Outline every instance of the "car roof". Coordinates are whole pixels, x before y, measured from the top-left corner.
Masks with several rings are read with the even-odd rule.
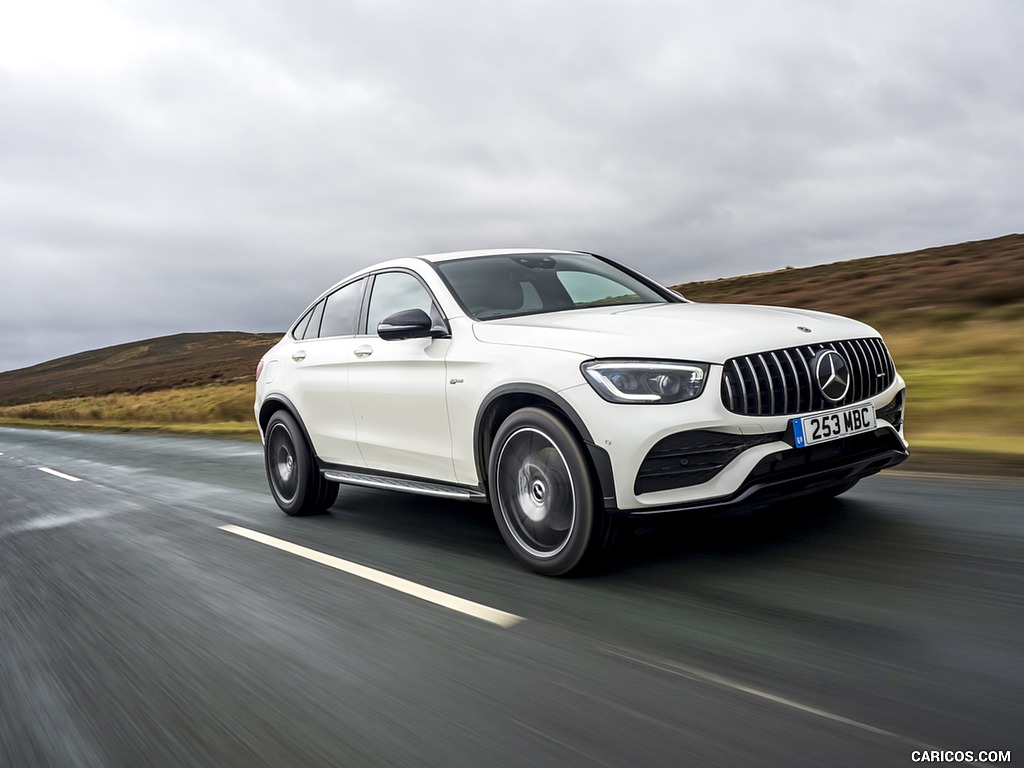
[[[440,253],[423,255],[418,258],[434,263],[460,259],[488,256],[515,255],[524,254],[574,254],[578,255],[585,252],[558,249],[517,248],[506,248],[502,249],[492,249],[474,250]]]

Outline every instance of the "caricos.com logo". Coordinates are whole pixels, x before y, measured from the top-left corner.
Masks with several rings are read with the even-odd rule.
[[[981,750],[977,751],[969,750],[916,750],[911,753],[911,760],[916,763],[973,763],[977,764],[998,763],[1011,763],[1011,751]]]

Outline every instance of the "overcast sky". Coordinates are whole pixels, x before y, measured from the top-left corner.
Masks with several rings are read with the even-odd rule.
[[[35,0],[0,4],[0,368],[17,368],[87,349],[188,330],[282,331],[314,295],[352,271],[385,258],[449,250],[508,246],[579,248],[609,254],[668,284],[876,255],[1024,231],[1024,2],[1017,0],[944,1],[852,0],[581,1],[351,0]]]

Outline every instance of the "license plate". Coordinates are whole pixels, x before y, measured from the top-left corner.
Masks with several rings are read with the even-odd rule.
[[[875,412],[872,404],[868,403],[838,411],[799,418],[792,421],[795,448],[801,448],[814,444],[837,439],[855,434],[872,431],[876,428]]]

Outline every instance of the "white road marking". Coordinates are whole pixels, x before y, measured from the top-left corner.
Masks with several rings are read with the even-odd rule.
[[[348,561],[284,540],[234,525],[222,525],[220,529],[304,558],[423,600],[508,629],[525,619],[519,616],[482,605],[372,568]]]
[[[81,479],[46,467],[39,467],[38,469],[43,472],[62,479],[72,482],[81,482]]]
[[[879,736],[895,740],[916,748],[930,751],[937,748],[905,736],[789,699],[710,672],[669,660],[646,656],[629,650],[606,646],[600,649],[607,654],[654,669],[681,677],[710,684],[759,698],[820,718],[841,724]],[[966,765],[979,765],[967,761]]]

